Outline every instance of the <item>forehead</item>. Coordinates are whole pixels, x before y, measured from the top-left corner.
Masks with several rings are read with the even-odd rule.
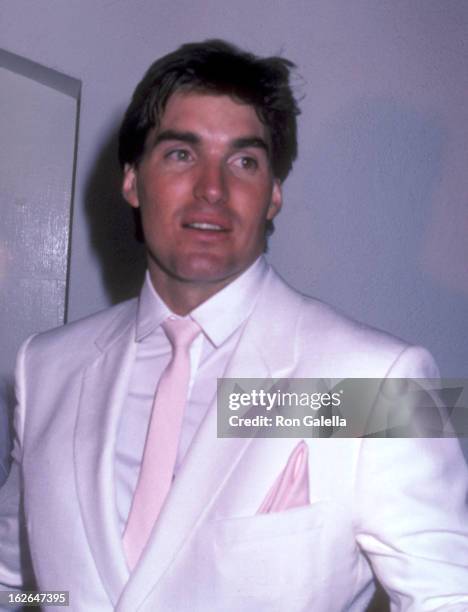
[[[193,132],[202,136],[210,136],[228,140],[233,138],[253,136],[267,139],[267,131],[265,126],[260,120],[254,107],[248,104],[240,102],[226,95],[219,95],[201,92],[176,92],[168,100],[160,122],[158,132],[169,129]]]

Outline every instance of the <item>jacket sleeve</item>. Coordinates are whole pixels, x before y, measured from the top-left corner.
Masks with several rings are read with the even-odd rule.
[[[454,438],[371,438],[363,441],[355,477],[356,539],[369,558],[374,572],[391,599],[391,612],[415,612],[440,610],[458,612],[468,609],[468,471],[458,440]],[[411,347],[402,352],[387,375],[394,378],[433,378],[437,376],[437,369],[430,355],[423,348]]]
[[[24,424],[24,397],[25,393],[24,380],[24,358],[29,340],[27,340],[21,348],[18,355],[16,371],[16,393],[17,403],[15,411],[14,430],[14,444],[12,454],[12,464],[8,478],[0,490],[0,590],[19,590],[31,583],[32,573],[29,558],[22,506],[22,484],[21,471],[22,439]],[[12,610],[11,606],[5,609]]]

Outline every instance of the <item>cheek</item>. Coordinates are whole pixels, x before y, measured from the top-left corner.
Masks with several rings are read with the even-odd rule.
[[[190,188],[190,180],[188,176],[180,174],[157,172],[159,173],[144,178],[138,187],[138,193],[141,202],[153,206],[164,205],[164,207],[171,206],[175,206],[186,196],[187,192]]]
[[[264,182],[260,183],[236,185],[235,188],[230,190],[230,197],[233,209],[237,210],[238,214],[248,220],[250,224],[255,225],[257,221],[261,222],[266,216],[269,206],[271,202],[272,192],[270,185]]]
[[[267,219],[268,212],[270,205],[270,200],[266,200],[265,192],[260,192],[255,200],[250,200],[247,204],[244,210],[244,222],[250,227],[253,232],[263,232],[264,227]]]
[[[170,219],[176,215],[179,208],[179,202],[183,201],[178,189],[166,187],[159,182],[156,187],[149,186],[140,193],[140,207],[143,220],[147,219],[150,222],[158,221],[160,223],[168,223]]]

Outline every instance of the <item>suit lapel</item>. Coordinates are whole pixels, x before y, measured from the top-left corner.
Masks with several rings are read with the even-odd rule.
[[[98,571],[114,606],[129,576],[124,556],[117,517],[114,481],[115,441],[122,402],[127,391],[129,378],[135,358],[134,327],[135,316],[133,308],[130,316],[120,318],[98,339],[96,353],[97,357],[84,373],[75,432],[74,448],[75,458],[75,474],[79,500],[85,528]]]
[[[251,443],[252,438],[217,438],[217,408],[214,400],[193,441],[152,534],[147,549],[132,575],[116,610],[136,609],[156,586],[163,574],[213,504],[227,479]],[[294,332],[301,301],[271,270],[256,306],[243,331],[236,349],[225,372],[225,378],[278,378],[290,375],[294,367]],[[284,311],[280,329],[274,329],[275,321],[268,320],[268,313],[273,303]]]

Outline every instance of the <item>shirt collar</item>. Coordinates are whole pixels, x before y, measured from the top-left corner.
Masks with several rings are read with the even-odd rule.
[[[217,347],[223,343],[231,334],[235,332],[248,317],[253,309],[258,295],[260,286],[266,277],[270,267],[262,255],[255,262],[236,279],[191,312],[190,316],[196,321],[210,341]],[[140,295],[138,307],[136,326],[136,341],[139,342],[159,327],[164,320],[173,314],[157,293],[153,286],[148,272],[146,272],[145,280]]]
[[[141,290],[138,305],[136,324],[136,333],[135,338],[138,343],[149,335],[165,321],[170,316],[174,314],[171,311],[159,296],[152,284],[148,270],[145,275],[145,280]]]

